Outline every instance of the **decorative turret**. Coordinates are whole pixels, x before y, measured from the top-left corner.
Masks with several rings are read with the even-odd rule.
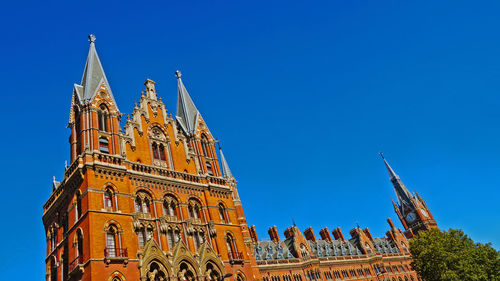
[[[220,159],[221,163],[223,176],[226,178],[233,178],[233,176],[230,170],[224,155],[220,146],[219,147]]]
[[[82,78],[80,85],[74,84],[72,101],[71,105],[69,123],[68,127],[72,130],[70,139],[71,149],[71,163],[84,152],[100,152],[108,154],[120,154],[119,143],[119,123],[121,116],[95,47],[95,43],[96,37],[92,33],[89,37],[90,47]]]

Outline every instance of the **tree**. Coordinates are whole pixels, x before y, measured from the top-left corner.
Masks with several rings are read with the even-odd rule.
[[[412,266],[423,279],[427,281],[459,281],[500,280],[500,253],[493,248],[490,243],[484,244],[476,243],[461,230],[457,230],[451,229],[443,232],[437,229],[426,231],[420,231],[417,236],[410,241],[410,251],[413,259]]]

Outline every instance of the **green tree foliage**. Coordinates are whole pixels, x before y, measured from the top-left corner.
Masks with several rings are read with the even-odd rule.
[[[476,243],[460,230],[451,229],[447,231],[442,231],[436,229],[428,231],[422,231],[414,238],[410,242],[410,251],[413,258],[412,266],[425,281],[459,281],[492,280],[500,280],[500,253],[493,248],[490,243],[484,244]]]

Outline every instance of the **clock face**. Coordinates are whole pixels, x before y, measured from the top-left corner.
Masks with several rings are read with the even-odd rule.
[[[424,217],[429,217],[428,213],[423,209],[420,209],[421,212]]]
[[[415,221],[416,217],[415,213],[411,212],[412,213],[407,214],[406,219],[408,222],[412,222]]]

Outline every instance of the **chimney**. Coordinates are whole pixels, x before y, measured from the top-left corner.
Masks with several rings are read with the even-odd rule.
[[[335,239],[338,240],[345,241],[345,239],[343,235],[340,227],[338,227],[332,231],[332,233]]]
[[[320,232],[319,232],[322,239],[327,241],[330,242],[332,241],[331,234],[330,236],[329,229],[326,227],[322,229],[321,228]]]
[[[296,227],[292,226],[290,227],[289,227],[285,230],[284,235],[285,235],[285,239],[287,239],[293,236],[294,236],[294,231],[295,229],[294,228]]]
[[[268,229],[268,233],[270,238],[273,242],[279,242],[280,240],[278,233],[277,228],[278,227],[274,226]]]
[[[395,229],[395,227],[393,223],[391,218],[388,218],[387,221],[391,228],[391,229]]]
[[[373,238],[370,231],[368,227],[363,230],[363,231],[369,239],[373,241]]]
[[[253,225],[251,226],[250,226],[249,230],[250,236],[251,238],[254,243],[258,242],[258,237],[256,231],[256,227],[257,226]]]
[[[307,240],[316,241],[316,240],[312,227],[307,228],[304,232],[304,235]]]

